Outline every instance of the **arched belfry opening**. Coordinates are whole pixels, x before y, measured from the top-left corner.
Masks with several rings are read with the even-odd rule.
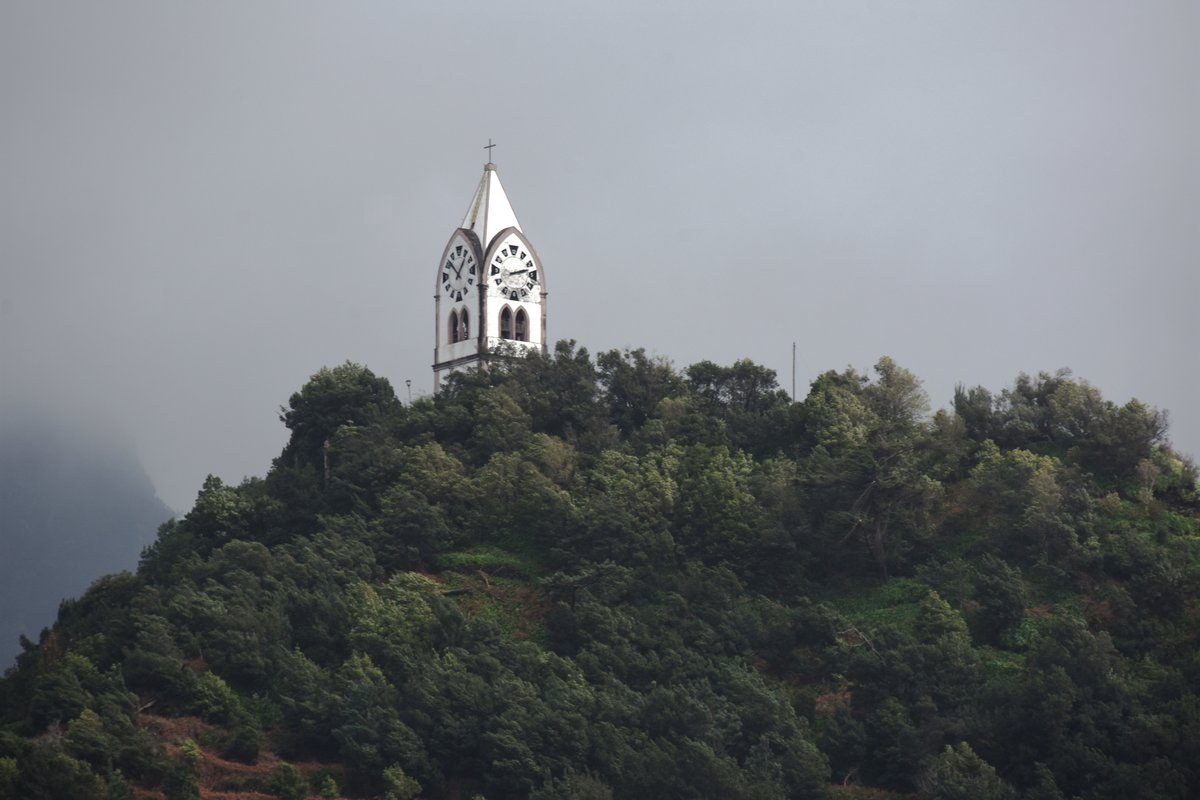
[[[500,337],[503,339],[513,339],[513,317],[511,309],[507,305],[502,308],[499,318],[499,325]]]
[[[515,323],[514,338],[518,341],[528,341],[529,336],[528,325],[528,319],[525,310],[522,308],[517,310],[515,317]]]
[[[448,324],[448,339],[450,343],[455,343],[459,341],[459,318],[457,312],[452,310],[449,317]]]
[[[459,321],[460,330],[459,331],[459,341],[464,341],[470,338],[470,332],[469,315],[468,310],[464,308],[461,313]]]

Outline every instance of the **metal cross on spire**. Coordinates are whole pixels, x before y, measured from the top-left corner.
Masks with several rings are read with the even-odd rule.
[[[490,164],[492,160],[492,155],[491,151],[496,145],[492,143],[492,141],[489,136],[489,144],[483,148],[488,150],[488,160]]]

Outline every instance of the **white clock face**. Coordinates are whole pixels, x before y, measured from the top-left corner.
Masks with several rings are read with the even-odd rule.
[[[441,274],[442,288],[455,302],[463,300],[476,285],[478,274],[478,267],[470,248],[462,244],[456,244],[450,251],[442,268]]]
[[[529,253],[517,244],[510,244],[500,249],[491,262],[489,272],[489,278],[499,294],[511,300],[518,301],[527,299],[532,294],[536,294],[538,283],[538,274],[536,265]]]

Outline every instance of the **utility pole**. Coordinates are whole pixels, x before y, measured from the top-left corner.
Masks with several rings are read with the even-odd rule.
[[[792,402],[796,403],[796,342],[793,340],[792,355],[792,365],[791,388]]]

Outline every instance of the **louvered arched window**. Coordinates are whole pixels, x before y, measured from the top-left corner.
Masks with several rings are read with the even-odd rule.
[[[448,326],[449,342],[452,343],[459,341],[459,318],[457,312],[452,310],[449,317]]]
[[[459,340],[464,341],[470,339],[470,332],[469,315],[467,310],[465,307],[461,313],[459,325]]]
[[[519,341],[528,341],[528,321],[526,313],[523,309],[518,309],[515,318],[515,339]]]
[[[505,305],[500,314],[500,337],[504,339],[512,339],[512,313],[509,307]]]

